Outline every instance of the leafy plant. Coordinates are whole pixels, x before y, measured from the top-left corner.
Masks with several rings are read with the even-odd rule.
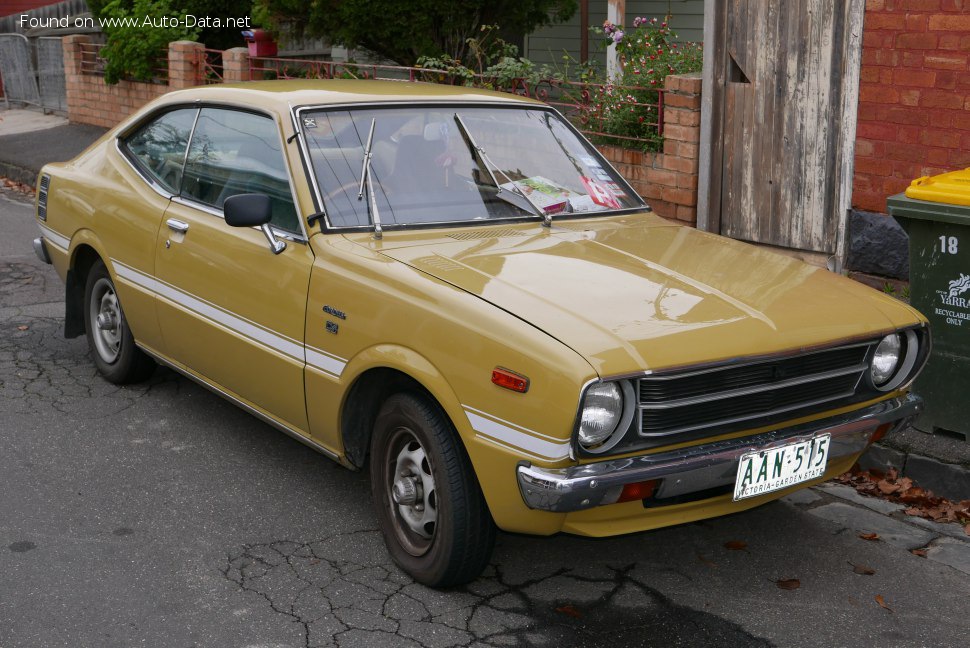
[[[100,53],[106,60],[104,76],[106,83],[113,84],[124,78],[147,81],[158,75],[156,69],[159,60],[167,50],[169,41],[194,40],[199,36],[199,29],[181,27],[182,14],[173,7],[171,0],[136,0],[129,2],[122,0],[113,0],[101,8],[102,28],[107,36],[107,43]],[[147,26],[141,23],[147,15],[158,21],[158,26]]]
[[[429,71],[423,75],[423,80],[454,85],[472,86],[495,90],[514,91],[526,84],[536,84],[540,79],[561,78],[558,74],[547,66],[538,67],[526,58],[520,57],[518,47],[499,37],[499,25],[481,25],[479,38],[468,38],[467,45],[469,65],[448,56],[432,57],[423,56],[418,59],[417,66]]]
[[[594,138],[596,142],[629,146],[632,140],[641,140],[644,150],[660,150],[663,141],[658,126],[661,116],[659,108],[661,90],[668,75],[700,71],[702,64],[702,49],[699,44],[679,42],[676,33],[671,30],[667,19],[635,17],[632,30],[606,21],[602,27],[592,27],[591,31],[598,35],[604,47],[616,47],[620,69],[613,78],[608,78],[604,71],[588,66],[583,70],[584,80],[596,84],[584,109],[583,120],[589,128],[603,134]]]

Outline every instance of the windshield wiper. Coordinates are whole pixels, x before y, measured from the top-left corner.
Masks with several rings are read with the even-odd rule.
[[[509,175],[493,164],[482,147],[477,144],[459,113],[455,113],[455,119],[462,133],[472,150],[473,154],[477,156],[482,165],[488,173],[497,190],[496,197],[505,200],[502,194],[504,190],[496,178],[495,171],[505,176],[514,192],[523,198],[532,208],[535,214],[543,217],[543,226],[551,226],[551,215],[546,213],[515,183]]]
[[[376,118],[372,118],[362,164],[360,186],[359,184],[358,200],[362,200],[366,186],[368,193],[368,212],[374,225],[374,239],[382,239],[382,229],[372,177],[371,164],[372,153],[371,152],[376,124]]]

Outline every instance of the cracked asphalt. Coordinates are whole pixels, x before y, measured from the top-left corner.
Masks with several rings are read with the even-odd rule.
[[[895,511],[861,503],[838,488],[820,488],[735,516],[619,538],[595,540],[564,536],[543,539],[500,533],[493,561],[482,578],[465,588],[437,592],[414,583],[393,565],[386,553],[373,516],[366,475],[349,472],[176,374],[161,369],[144,385],[118,388],[98,378],[83,339],[63,339],[63,287],[52,270],[34,258],[29,241],[37,235],[31,207],[5,194],[0,195],[0,648],[152,646],[170,647],[465,646],[970,646],[970,578],[960,557],[967,545],[955,531],[911,524]],[[876,525],[884,541],[870,542],[858,535]],[[799,579],[798,589],[782,590],[776,581]],[[912,547],[927,547],[928,559],[909,553]],[[872,575],[854,573],[857,564],[870,568]]]

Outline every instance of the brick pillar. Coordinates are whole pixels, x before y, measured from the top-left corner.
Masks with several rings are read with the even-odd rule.
[[[248,49],[244,47],[238,47],[230,49],[224,51],[222,59],[223,65],[223,81],[226,83],[231,83],[251,80],[251,74]]]
[[[170,90],[182,89],[199,85],[202,80],[202,62],[204,55],[204,45],[193,41],[175,41],[169,43],[168,62],[168,81]]]
[[[659,161],[662,169],[668,173],[662,174],[661,198],[666,212],[661,214],[692,224],[696,224],[697,209],[698,161],[700,130],[702,78],[699,72],[680,75],[669,75],[665,81],[664,106],[664,154]]]
[[[82,58],[81,45],[92,42],[88,35],[76,34],[67,36],[62,39],[62,47],[63,63],[65,74],[65,85],[68,119],[72,122],[78,121],[78,109],[82,100],[82,81],[81,64]]]

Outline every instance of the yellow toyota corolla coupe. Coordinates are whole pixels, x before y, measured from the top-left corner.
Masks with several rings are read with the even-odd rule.
[[[376,515],[393,559],[418,582],[444,587],[475,579],[488,563],[496,531],[614,536],[745,510],[847,470],[869,443],[911,419],[921,402],[906,390],[929,352],[927,322],[915,309],[826,270],[658,218],[583,136],[548,105],[511,95],[416,83],[352,81],[275,81],[180,90],[147,105],[71,162],[45,166],[38,181],[36,252],[66,280],[66,336],[87,335],[94,362],[105,379],[119,384],[145,379],[158,362],[190,377],[351,469],[369,467]]]

